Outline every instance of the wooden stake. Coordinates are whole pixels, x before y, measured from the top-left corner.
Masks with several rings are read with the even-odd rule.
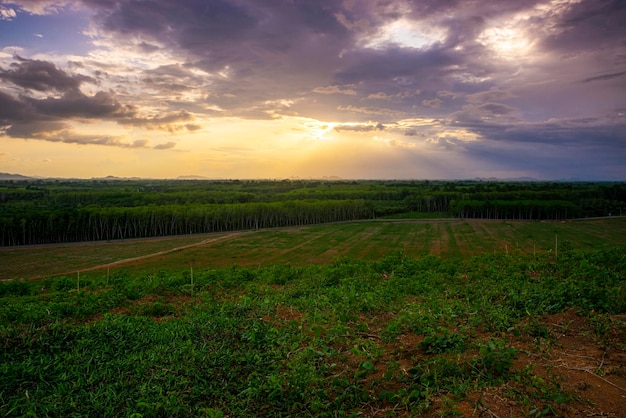
[[[555,234],[555,258],[558,258],[558,234]]]

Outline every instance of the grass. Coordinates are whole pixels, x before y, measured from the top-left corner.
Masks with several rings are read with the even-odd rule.
[[[451,416],[455,415],[542,416],[616,412],[580,388],[581,381],[566,374],[588,358],[597,361],[585,382],[599,388],[607,397],[624,395],[601,379],[622,384],[620,372],[626,365],[626,296],[624,247],[584,252],[568,250],[555,259],[549,254],[500,253],[449,259],[428,255],[413,258],[400,249],[373,260],[339,257],[326,264],[299,264],[275,263],[250,268],[239,264],[194,268],[192,298],[190,271],[116,271],[109,275],[99,271],[81,275],[82,285],[77,291],[75,276],[0,282],[0,416],[120,416],[124,417],[195,416]],[[313,227],[301,236],[291,231],[265,231],[229,241],[232,251],[254,254],[261,243],[284,250],[291,258],[303,248],[315,248],[321,255],[331,237],[325,227]],[[335,245],[353,245],[354,225],[339,225]],[[376,224],[373,237],[395,232],[392,226]]]
[[[468,220],[436,221],[432,220],[361,222],[255,231],[245,234],[216,234],[129,241],[14,248],[0,248],[0,279],[28,278],[64,274],[122,260],[164,252],[168,253],[124,264],[123,268],[135,271],[184,270],[191,266],[229,266],[236,265],[252,267],[284,263],[296,265],[327,263],[341,257],[350,257],[368,260],[378,260],[400,249],[408,256],[416,257],[431,254],[447,258],[456,258],[495,253],[528,254],[555,252],[555,237],[562,249],[587,250],[623,244],[626,233],[626,217],[612,219],[560,222],[531,222]],[[198,246],[174,251],[174,249],[194,244]]]

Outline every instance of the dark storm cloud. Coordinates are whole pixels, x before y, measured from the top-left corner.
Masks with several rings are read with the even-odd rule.
[[[521,172],[525,175],[541,179],[573,179],[600,180],[623,179],[625,174],[624,169],[624,161],[626,161],[626,145],[624,141],[626,130],[626,125],[612,128],[590,127],[565,128],[560,124],[546,123],[536,125],[518,126],[503,133],[503,140],[487,140],[465,144],[465,150],[471,158],[489,164],[495,164],[505,171]],[[497,132],[492,138],[498,138]]]
[[[69,129],[69,125],[61,121],[29,121],[28,123],[18,122],[13,123],[5,129],[4,133],[10,137],[28,139],[38,139],[51,140],[55,141],[56,134],[65,131]]]
[[[99,145],[130,149],[133,148],[150,148],[147,140],[141,140],[129,141],[122,138],[108,135],[87,135],[78,133],[73,130],[70,125],[64,122],[56,120],[57,121],[29,121],[28,123],[18,122],[14,123],[7,128],[3,130],[4,134],[14,138],[31,139],[62,143],[82,145]],[[167,149],[155,145],[154,149]],[[168,147],[166,148],[172,148],[175,144]]]
[[[597,81],[601,81],[610,80],[626,76],[626,71],[622,71],[620,72],[609,74],[605,74],[584,79],[582,82],[585,83]]]
[[[196,130],[197,126],[188,122],[194,121],[194,117],[186,111],[175,112],[155,117],[143,117],[139,115],[135,106],[123,104],[111,93],[100,91],[91,96],[84,94],[79,88],[84,81],[91,81],[91,78],[82,76],[70,76],[49,62],[37,60],[28,60],[16,56],[17,61],[10,65],[11,70],[1,70],[0,78],[24,89],[19,95],[12,95],[0,90],[0,132],[4,135],[17,138],[30,138],[56,142],[114,146],[125,148],[147,147],[143,140],[126,142],[115,137],[103,136],[98,137],[75,134],[66,120],[112,120],[122,124],[142,126],[172,132],[183,129]],[[42,91],[61,91],[63,95],[40,98],[33,97],[28,94],[31,90]]]
[[[21,121],[28,120],[32,115],[32,110],[24,103],[18,100],[12,96],[1,91],[0,92],[0,123],[6,126],[9,125],[13,121]]]
[[[512,13],[525,10],[534,5],[545,2],[538,0],[515,0],[492,2],[486,2],[479,0],[408,0],[411,7],[411,15],[416,18],[435,16],[443,16],[447,17],[454,16],[494,16]]]
[[[475,104],[465,105],[463,109],[450,115],[449,119],[453,125],[467,128],[487,136],[495,130],[507,129],[513,125],[522,121],[516,116],[520,111],[510,106],[499,103],[485,103],[479,105]]]
[[[159,44],[188,57],[187,68],[194,67],[213,73],[223,71],[228,75],[214,80],[210,90],[214,97],[229,97],[218,103],[228,109],[247,109],[264,101],[291,96],[297,91],[304,92],[326,84],[331,78],[333,64],[344,47],[350,46],[350,32],[334,17],[342,3],[335,1],[288,1],[278,0],[270,2],[217,0],[209,2],[188,0],[179,2],[156,0],[141,2],[129,1],[109,2],[89,1],[88,4],[97,10],[95,21],[106,32],[122,43],[126,39],[142,39],[149,43]],[[172,83],[172,88],[181,87],[187,83]]]
[[[383,80],[400,83],[407,85],[413,83],[418,84],[420,79],[443,76],[449,67],[463,62],[459,57],[442,48],[435,48],[424,51],[395,47],[383,50],[360,50],[348,55],[344,59],[349,64],[335,73],[335,77],[343,83],[356,83]]]
[[[265,52],[285,52],[298,46],[298,42],[312,34],[335,36],[346,31],[335,19],[334,13],[339,7],[336,1],[280,1],[266,2],[214,0],[210,1],[190,0],[175,2],[168,0],[147,1],[119,1],[113,2],[85,1],[99,11],[96,18],[104,30],[115,34],[153,39],[170,47],[176,47],[207,59],[202,63],[216,68],[229,63],[236,66],[250,59],[254,60]]]
[[[112,1],[88,0],[84,2],[94,7],[98,12],[97,19],[105,30],[122,34],[148,36],[161,41],[169,40],[187,49],[200,48],[198,40],[212,40],[216,42],[228,42],[245,37],[245,30],[255,25],[255,20],[244,7],[239,6],[230,1],[218,0],[207,1],[191,0],[176,2],[164,0],[142,1]]]
[[[602,49],[619,46],[619,44],[625,41],[624,26],[626,19],[626,3],[622,0],[589,0],[581,2],[569,4],[562,18],[554,26],[554,33],[545,39],[545,45],[550,48],[554,48],[566,53],[587,50],[598,51]]]
[[[597,147],[617,146],[623,155],[626,151],[626,121],[610,125],[604,120],[597,118],[578,118],[580,119],[562,120],[531,124],[522,124],[507,128],[505,132],[500,134],[501,138],[509,141],[543,143],[549,143],[555,145]]]
[[[92,96],[88,96],[77,90],[71,90],[64,93],[60,98],[50,97],[44,99],[22,98],[27,102],[41,115],[70,118],[105,119],[126,118],[133,117],[135,112],[131,106],[124,106],[110,94],[105,92],[99,92]]]
[[[84,82],[94,82],[93,78],[81,75],[70,75],[59,69],[53,64],[46,61],[26,59],[19,56],[15,56],[16,62],[11,63],[9,69],[4,69],[0,68],[0,80],[7,81],[23,88],[40,91],[48,91],[52,90],[61,91],[76,89]]]
[[[77,133],[73,131],[70,125],[62,121],[56,120],[43,120],[25,122],[16,122],[7,127],[3,130],[4,134],[14,138],[33,139],[54,142],[83,145],[100,145],[127,148],[147,148],[149,143],[145,140],[127,141],[121,138],[108,135],[86,135]]]
[[[496,6],[464,1],[429,1],[407,2],[413,10],[408,13],[402,2],[383,2],[371,1],[345,2],[330,0],[312,2],[279,0],[269,2],[220,0],[209,2],[196,0],[110,1],[84,0],[96,12],[94,21],[98,27],[122,43],[129,40],[141,40],[140,44],[156,49],[160,45],[188,56],[188,62],[178,68],[164,68],[147,72],[144,83],[164,92],[182,92],[200,85],[184,73],[196,66],[208,72],[226,71],[227,77],[211,80],[211,100],[234,115],[266,118],[266,113],[250,111],[266,101],[281,98],[289,98],[330,85],[342,90],[354,92],[354,97],[335,102],[335,107],[356,108],[359,100],[374,94],[385,94],[389,97],[401,98],[404,92],[431,89],[431,97],[412,102],[406,95],[403,104],[421,104],[425,107],[436,108],[435,90],[451,89],[463,83],[463,78],[488,76],[495,71],[487,61],[471,58],[480,55],[483,47],[474,40],[485,25],[485,19],[523,9],[534,2],[499,2]],[[376,49],[358,47],[366,36],[375,36],[384,24],[401,17],[409,17],[425,24],[438,26],[445,35],[443,39],[419,50],[391,45]],[[464,46],[463,51],[453,49],[460,45]],[[351,85],[359,85],[358,92]]]

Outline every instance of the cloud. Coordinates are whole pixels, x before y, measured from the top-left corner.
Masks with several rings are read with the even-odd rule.
[[[378,115],[387,116],[393,119],[400,117],[402,114],[391,109],[384,108],[368,107],[361,107],[349,105],[347,106],[340,106],[336,109],[340,111],[350,112],[355,114],[372,115]]]
[[[382,92],[371,93],[367,97],[367,99],[382,100],[392,101],[393,100],[398,100],[402,101],[407,99],[411,99],[420,94],[422,90],[418,89],[412,90],[402,90],[399,92],[393,94]]]
[[[465,105],[461,111],[457,111],[450,115],[450,120],[455,124],[468,127],[485,126],[489,126],[505,124],[509,125],[519,123],[520,119],[517,118],[518,110],[510,106],[499,103],[484,103],[482,104],[475,104]]]
[[[52,90],[61,91],[76,90],[83,82],[94,82],[93,78],[81,75],[68,75],[66,72],[59,69],[53,64],[45,61],[28,59],[16,56],[17,61],[10,64],[10,69],[7,70],[0,68],[0,79],[6,81],[10,82],[22,88],[40,91],[48,91]]]
[[[465,97],[466,101],[473,103],[483,103],[492,102],[498,100],[507,99],[512,97],[512,94],[510,92],[501,90],[490,90],[476,93],[468,94]]]
[[[122,125],[131,125],[173,132],[181,130],[200,130],[200,125],[190,123],[196,119],[190,113],[184,110],[153,116],[141,116],[136,106],[122,103],[112,93],[100,91],[91,96],[87,95],[79,89],[84,82],[93,82],[93,78],[80,75],[70,75],[48,61],[25,59],[16,55],[16,62],[10,63],[9,70],[0,69],[0,78],[26,90],[17,97],[0,91],[0,123],[6,135],[24,138],[31,134],[34,138],[66,142],[73,142],[71,138],[60,134],[66,132],[67,126],[64,120],[113,120]],[[89,136],[76,143],[120,146],[128,148],[139,147],[141,142],[131,145],[107,137],[95,138]],[[52,94],[42,98],[28,95],[31,90],[50,93],[61,92],[61,95]],[[79,69],[84,66],[75,64]]]
[[[385,125],[379,122],[377,123],[369,122],[371,123],[364,123],[342,124],[338,124],[333,128],[338,132],[346,131],[355,132],[364,132],[381,131],[385,129]]]
[[[68,90],[60,98],[48,97],[44,99],[23,98],[27,103],[41,115],[65,118],[109,119],[132,118],[135,114],[135,109],[131,106],[127,106],[120,103],[115,97],[108,93],[100,91],[93,96],[88,96],[77,90]]]
[[[624,109],[626,62],[624,50],[626,7],[621,0],[506,0],[487,2],[449,0],[355,1],[351,0],[287,1],[225,0],[201,1],[143,0],[13,0],[0,6],[0,18],[14,18],[10,25],[19,24],[20,13],[81,17],[89,49],[73,55],[55,53],[53,49],[32,52],[50,45],[51,35],[42,28],[37,30],[45,39],[24,41],[18,56],[6,44],[0,52],[0,128],[5,135],[70,142],[73,133],[85,144],[103,144],[125,148],[143,145],[129,140],[141,130],[155,136],[177,133],[176,144],[183,143],[185,135],[203,129],[206,120],[237,124],[245,119],[274,127],[289,123],[292,118],[312,119],[330,130],[329,137],[357,137],[361,140],[375,137],[386,144],[407,144],[406,149],[428,143],[444,155],[463,152],[481,162],[489,156],[489,145],[498,149],[491,154],[517,167],[512,157],[529,154],[528,144],[553,151],[564,143],[576,150],[592,147],[596,155],[623,155],[624,118],[614,109]],[[127,134],[93,137],[79,130],[103,122]],[[161,138],[151,148],[170,149],[175,143]],[[246,149],[245,140],[233,139],[239,145]],[[572,153],[571,161],[584,153]]]
[[[352,88],[343,88],[339,86],[333,85],[334,86],[317,87],[313,89],[313,93],[324,94],[341,94],[350,95],[354,96],[358,93]]]
[[[421,78],[429,78],[435,68],[446,68],[461,62],[453,53],[441,48],[436,48],[424,51],[416,51],[406,48],[391,47],[384,50],[360,50],[345,54],[343,59],[345,63],[335,74],[336,78],[346,83],[374,82],[380,80],[387,80],[408,86],[412,84],[419,88]]]
[[[28,121],[32,116],[33,109],[26,104],[6,93],[0,91],[0,124],[6,126],[10,125],[14,121]]]
[[[145,140],[140,140],[129,142],[120,137],[105,135],[83,135],[76,132],[67,124],[58,121],[39,121],[26,124],[14,124],[4,131],[9,137],[40,140],[51,142],[58,142],[70,144],[85,145],[97,145],[110,146],[124,148],[146,148],[149,143]]]
[[[14,9],[5,7],[5,6],[0,5],[0,20],[4,20],[8,21],[12,20],[16,17],[16,13]]]
[[[33,139],[40,139],[56,142],[63,141],[60,139],[55,139],[57,135],[67,132],[70,127],[68,124],[61,121],[30,121],[26,123],[22,122],[13,123],[5,126],[4,133],[9,136],[14,138]]]
[[[130,115],[130,117],[123,118],[119,120],[119,124],[128,125],[143,126],[155,129],[160,129],[170,131],[176,130],[175,127],[180,127],[180,130],[189,124],[178,125],[182,122],[189,122],[195,120],[193,115],[183,110],[183,111],[150,117],[137,117],[134,115]]]
[[[626,18],[626,6],[622,0],[596,0],[592,1],[569,2],[557,19],[553,20],[550,25],[552,29],[548,36],[541,42],[547,48],[568,52],[575,51],[587,51],[595,53],[608,49],[620,49],[619,45],[623,40],[623,23]]]
[[[176,145],[176,143],[174,142],[166,142],[168,143],[160,144],[159,144],[153,147],[154,149],[161,150],[165,150],[174,148]]]
[[[3,0],[13,5],[19,9],[34,15],[42,15],[58,13],[65,6],[72,3],[72,0]]]
[[[442,100],[438,98],[433,98],[435,99],[427,100],[423,100],[422,103],[425,106],[433,108],[439,108],[443,102]]]
[[[376,92],[378,93],[373,93],[367,96],[367,99],[384,100],[390,100],[392,96],[389,95],[389,94],[382,92]]]
[[[591,82],[600,81],[610,80],[626,76],[626,71],[622,71],[620,72],[608,74],[604,74],[599,76],[590,77],[583,80],[582,81],[583,83],[587,83]]]
[[[204,90],[210,93],[215,104],[236,114],[269,100],[293,96],[295,91],[324,93],[329,86],[338,85],[329,83],[328,71],[343,47],[349,45],[349,32],[337,21],[335,14],[342,6],[336,1],[267,3],[250,1],[237,2],[220,0],[209,2],[186,2],[183,8],[173,1],[157,0],[148,2],[106,2],[86,1],[96,12],[94,22],[98,35],[106,37],[113,47],[136,43],[138,39],[186,57],[185,68],[201,70],[206,73]],[[179,76],[170,73],[178,82],[161,84],[182,87]],[[351,94],[350,89],[342,89],[343,94]]]

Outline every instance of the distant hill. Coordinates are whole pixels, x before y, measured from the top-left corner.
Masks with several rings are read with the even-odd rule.
[[[4,173],[0,173],[0,180],[30,180],[34,178],[26,176],[25,176],[18,174]]]
[[[483,177],[477,177],[472,180],[478,181],[491,182],[501,182],[505,181],[506,182],[534,182],[541,181],[537,179],[532,177],[515,177],[505,178],[491,177],[487,178]]]
[[[181,176],[178,176],[177,179],[180,180],[208,180],[208,178],[203,176],[197,175],[185,175]]]
[[[99,181],[126,181],[131,180],[135,181],[140,180],[148,180],[138,177],[120,177],[109,175],[105,177],[93,177],[92,180]]]

